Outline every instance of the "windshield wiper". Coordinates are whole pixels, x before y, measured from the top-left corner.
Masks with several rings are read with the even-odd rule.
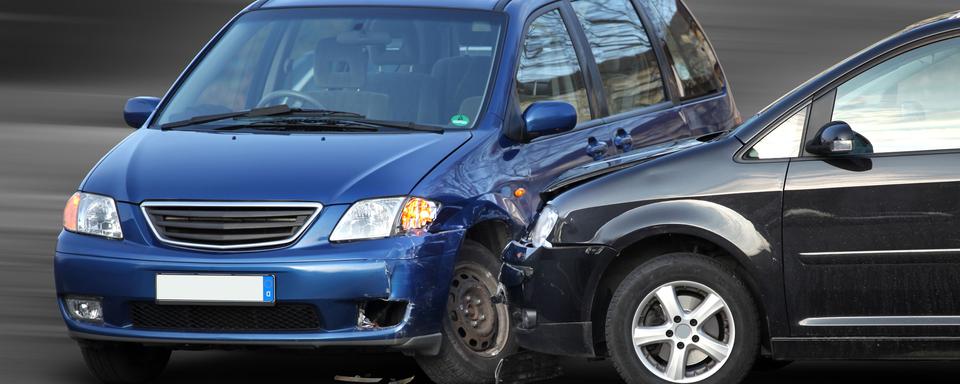
[[[390,128],[443,134],[444,130],[438,127],[413,123],[398,122],[375,120],[352,116],[329,115],[318,118],[302,119],[280,119],[254,122],[246,124],[241,124],[216,128],[216,130],[235,130],[246,129],[269,130],[304,131],[377,131],[381,128]]]
[[[282,115],[306,115],[322,117],[335,117],[344,118],[365,119],[365,116],[351,112],[324,110],[293,108],[288,105],[281,105],[251,109],[246,111],[235,112],[220,114],[196,116],[189,119],[165,124],[161,125],[161,129],[166,130],[219,121],[234,118],[249,118],[266,117]]]
[[[439,127],[414,123],[415,122],[400,122],[376,120],[361,118],[349,118],[340,120],[345,121],[350,121],[382,127],[400,129],[414,131],[436,133],[443,134],[445,130]]]
[[[218,131],[232,131],[246,129],[250,129],[268,131],[305,131],[318,132],[322,131],[339,132],[375,132],[379,130],[377,126],[370,125],[365,123],[355,122],[350,120],[328,119],[290,119],[267,121],[254,122],[245,124],[240,124],[215,128]]]

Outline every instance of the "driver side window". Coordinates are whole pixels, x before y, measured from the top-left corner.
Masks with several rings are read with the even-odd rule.
[[[875,66],[839,87],[834,107],[833,120],[847,122],[853,130],[869,139],[873,146],[873,153],[883,153],[956,149],[960,148],[960,66],[960,39],[950,39],[915,49]]]
[[[578,113],[578,122],[585,122],[592,119],[583,75],[572,41],[561,16],[559,10],[553,10],[537,18],[530,24],[521,55],[520,67],[516,79],[521,112],[537,101],[562,101],[573,105]]]

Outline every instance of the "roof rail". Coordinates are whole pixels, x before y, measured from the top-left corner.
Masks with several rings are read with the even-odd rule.
[[[247,8],[249,10],[255,9],[259,9],[261,7],[267,2],[270,0],[255,0],[254,2],[250,4]]]

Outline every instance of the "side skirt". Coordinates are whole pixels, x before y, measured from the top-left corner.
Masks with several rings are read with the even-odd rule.
[[[846,360],[851,359],[874,360],[960,360],[960,337],[837,337],[833,338],[773,338],[771,341],[773,358],[780,360]]]

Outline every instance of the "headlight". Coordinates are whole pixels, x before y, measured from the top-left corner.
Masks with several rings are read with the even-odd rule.
[[[345,241],[367,239],[383,238],[403,233],[409,233],[417,235],[424,233],[436,217],[438,205],[434,202],[419,198],[399,197],[359,201],[351,206],[338,223],[330,237],[330,241]]]
[[[554,228],[559,218],[557,211],[552,206],[547,205],[541,212],[530,234],[530,239],[531,245],[537,248],[542,247],[546,247],[548,248],[552,246],[547,240]]]
[[[66,230],[73,232],[105,237],[115,239],[122,239],[123,236],[115,201],[109,197],[85,193],[77,191],[68,201],[64,210],[63,225]]]

